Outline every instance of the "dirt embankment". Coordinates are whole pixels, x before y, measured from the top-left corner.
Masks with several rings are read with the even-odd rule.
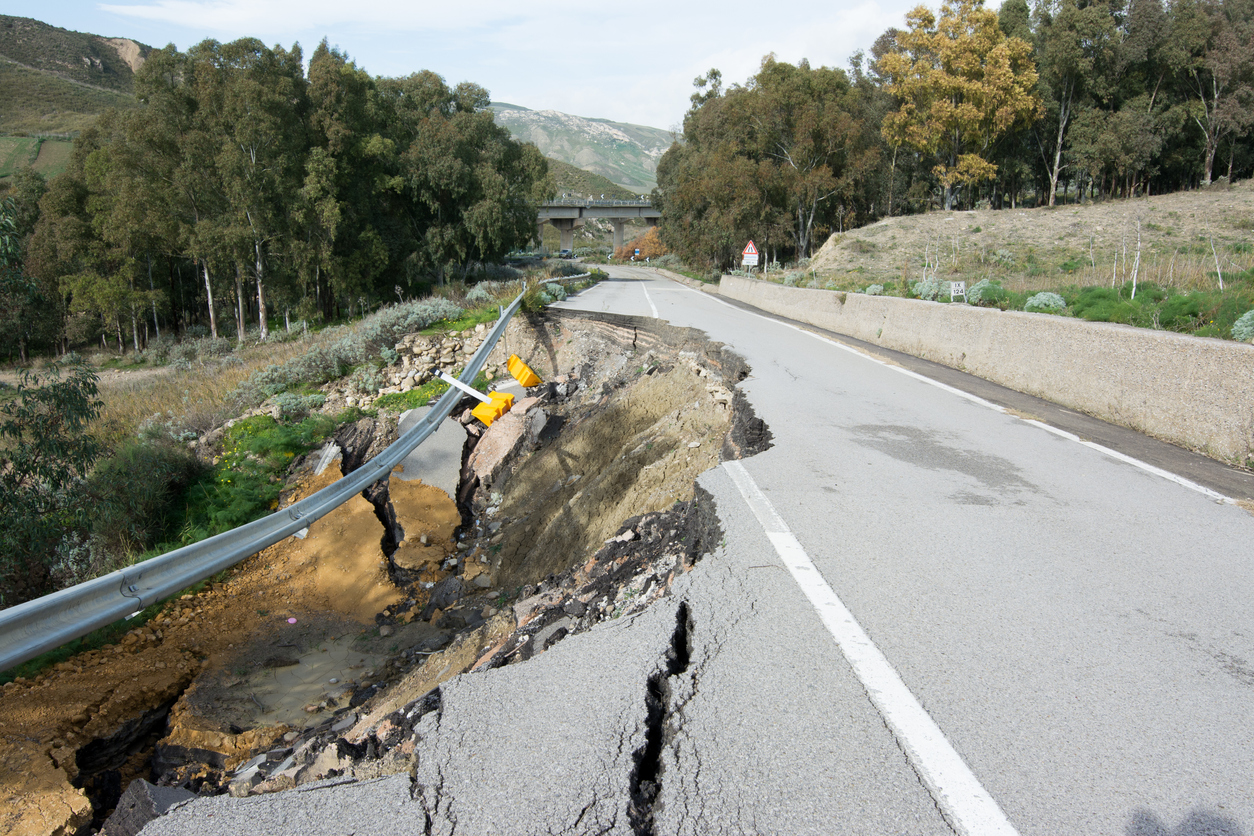
[[[88,832],[99,825],[135,777],[204,794],[269,792],[345,771],[362,777],[408,768],[413,726],[424,711],[438,709],[440,683],[460,673],[524,661],[570,634],[650,605],[717,540],[717,527],[694,488],[694,478],[720,460],[765,448],[770,436],[733,387],[749,373],[740,360],[695,332],[647,321],[554,313],[512,325],[501,352],[521,354],[546,381],[487,431],[463,414],[469,438],[457,502],[432,487],[400,480],[356,498],[297,537],[271,547],[202,591],[171,602],[159,618],[127,635],[121,645],[78,656],[29,682],[10,683],[0,698],[2,830],[26,834]],[[391,438],[359,426],[340,435],[349,470]],[[310,494],[338,476],[334,471],[315,473],[311,458],[290,483],[285,502]]]
[[[1114,261],[1124,273],[1139,244],[1147,251],[1142,269],[1147,269],[1150,257],[1163,261],[1164,276],[1168,262],[1173,263],[1178,277],[1192,249],[1203,262],[1211,259],[1210,244],[1213,239],[1224,271],[1249,267],[1249,254],[1233,256],[1232,246],[1248,245],[1254,209],[1254,180],[1233,186],[1090,204],[998,210],[940,211],[882,219],[874,224],[830,236],[808,264],[821,276],[859,275],[867,281],[918,280],[925,261],[942,275],[974,271],[996,277],[1026,268],[1031,274],[1018,281],[1025,287],[1060,283],[1059,265],[1072,260],[1071,270],[1100,267],[1102,280],[1109,282]]]

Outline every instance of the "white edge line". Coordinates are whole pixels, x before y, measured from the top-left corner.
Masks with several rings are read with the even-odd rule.
[[[963,836],[1017,836],[1018,832],[994,799],[987,792],[937,725],[815,567],[808,555],[740,461],[725,461],[724,467],[765,531],[776,552],[815,610],[899,743],[950,825]]]
[[[642,290],[652,312],[653,318],[660,318],[659,313],[646,287],[642,283]]]
[[[850,346],[795,325],[743,310],[711,295],[700,292],[681,284],[684,289],[736,310],[753,315],[798,332],[917,380],[943,390],[976,404],[1009,416],[1086,447],[1202,495],[1221,504],[1237,505],[1236,500],[1183,477],[1094,442],[1086,441],[1074,434],[1035,419],[1025,418],[1002,406],[895,364],[888,362]]]

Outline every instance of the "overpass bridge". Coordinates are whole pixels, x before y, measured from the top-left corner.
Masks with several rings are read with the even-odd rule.
[[[541,204],[537,215],[537,230],[539,235],[545,223],[550,223],[560,231],[561,249],[573,249],[573,231],[583,224],[586,219],[597,218],[610,220],[613,227],[613,245],[616,250],[623,245],[623,233],[628,220],[641,219],[653,227],[660,221],[661,212],[646,200],[604,200],[560,199]]]

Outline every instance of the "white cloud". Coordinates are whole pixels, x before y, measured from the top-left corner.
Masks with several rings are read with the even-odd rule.
[[[472,7],[446,2],[406,2],[383,0],[366,3],[352,3],[339,0],[158,0],[150,3],[104,4],[100,8],[104,11],[125,16],[163,22],[195,29],[225,31],[244,30],[269,33],[294,29],[323,29],[350,25],[356,27],[378,27],[385,33],[431,29],[450,30],[505,25],[522,17],[543,15],[547,7],[531,6],[529,14],[520,11],[520,4],[507,0],[477,0]]]
[[[693,78],[715,66],[722,71],[725,84],[742,83],[757,71],[762,56],[773,51],[781,61],[844,67],[855,50],[866,50],[887,27],[903,24],[905,11],[918,0],[848,0],[842,3],[818,3],[813,0],[779,0],[766,7],[758,0],[686,3],[656,8],[520,4],[517,0],[477,0],[472,4],[403,0],[346,3],[342,0],[140,0],[99,5],[98,10],[164,31],[162,37],[186,47],[206,37],[228,40],[247,35],[286,45],[300,40],[307,55],[324,36],[374,75],[403,75],[423,69],[434,70],[451,83],[467,80],[484,85],[495,98],[535,109],[551,108],[575,114],[670,128],[678,126],[687,108]]]

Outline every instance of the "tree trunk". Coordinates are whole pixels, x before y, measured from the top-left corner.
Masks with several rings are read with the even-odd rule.
[[[260,336],[261,341],[266,341],[268,337],[267,311],[265,302],[263,280],[263,262],[260,241],[255,241],[255,271],[257,287],[258,313]]]
[[[153,318],[154,333],[157,339],[160,339],[160,334],[155,293],[155,286],[153,280],[152,258],[150,252],[147,256],[148,274],[148,278],[150,287]]]
[[[207,298],[211,334],[214,339],[218,339],[218,332],[216,322],[216,316],[210,278],[210,273],[207,259],[202,262]]]
[[[237,262],[235,277],[235,315],[237,330],[237,340],[241,345],[244,341],[246,332],[243,291],[242,270]]]

